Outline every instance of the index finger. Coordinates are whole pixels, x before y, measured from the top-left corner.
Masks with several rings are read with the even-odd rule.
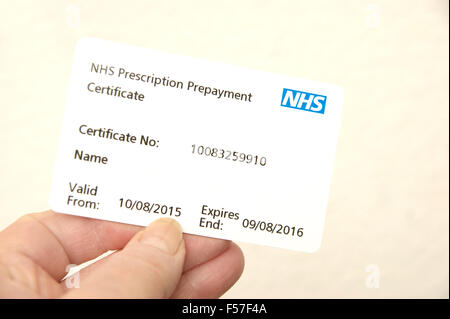
[[[80,264],[96,257],[109,250],[122,249],[126,244],[142,227],[138,226],[56,213],[52,211],[29,214],[24,216],[0,232],[0,253],[18,253],[30,258],[44,269],[55,279],[62,279],[66,273],[66,265],[71,264]]]

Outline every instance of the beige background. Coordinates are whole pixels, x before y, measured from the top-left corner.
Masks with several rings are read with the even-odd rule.
[[[341,85],[345,88],[346,97],[322,248],[314,255],[241,243],[246,257],[246,268],[240,280],[224,297],[308,298],[313,297],[439,297],[449,298],[449,170],[449,89],[449,3],[445,1],[208,1],[0,1],[0,141],[1,145],[0,168],[0,229],[24,213],[47,209],[50,183],[76,39],[86,35],[268,71]],[[367,288],[366,279],[376,275],[368,265],[379,270],[380,288]]]

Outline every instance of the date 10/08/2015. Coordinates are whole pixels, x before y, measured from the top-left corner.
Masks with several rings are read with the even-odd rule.
[[[266,157],[262,156],[244,153],[243,152],[233,151],[208,146],[192,144],[192,154],[210,157],[238,162],[240,162],[262,166],[266,166],[267,162]]]

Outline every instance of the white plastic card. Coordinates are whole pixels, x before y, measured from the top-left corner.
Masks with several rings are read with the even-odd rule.
[[[343,100],[343,89],[333,85],[273,74],[91,38],[83,38],[77,44],[49,204],[52,210],[63,213],[145,226],[159,217],[175,218],[187,233],[311,252],[316,251],[320,246],[323,231]]]

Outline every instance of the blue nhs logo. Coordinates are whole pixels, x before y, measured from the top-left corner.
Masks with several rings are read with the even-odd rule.
[[[327,97],[326,96],[305,92],[284,88],[282,96],[281,106],[291,108],[312,112],[317,113],[324,114]]]

